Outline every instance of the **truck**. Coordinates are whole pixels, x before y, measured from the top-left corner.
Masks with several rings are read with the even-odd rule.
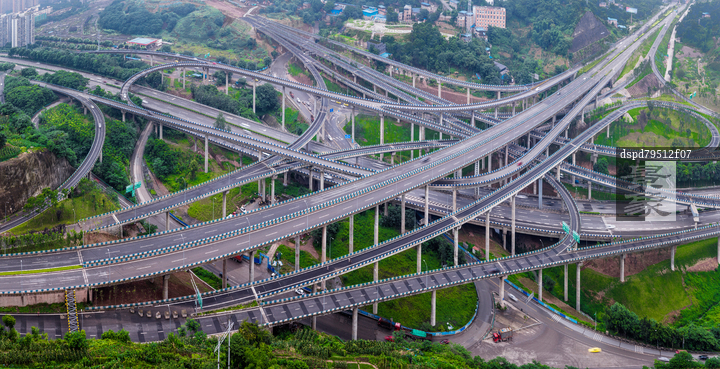
[[[418,341],[426,340],[430,340],[430,339],[427,334],[427,333],[421,330],[413,329],[405,329],[405,334],[408,339],[410,339]]]
[[[493,333],[493,340],[494,342],[507,341],[512,341],[513,336],[513,332],[511,328],[503,328],[498,331]]]
[[[401,328],[401,324],[397,322],[394,322],[388,319],[380,317],[378,320],[378,325],[385,328],[393,330],[400,330]]]

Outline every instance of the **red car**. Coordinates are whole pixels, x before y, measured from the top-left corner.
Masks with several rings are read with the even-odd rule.
[[[445,339],[439,342],[442,344],[448,344],[450,343],[449,339]]]
[[[391,335],[387,335],[386,337],[385,335],[385,340],[390,342],[394,342],[394,337]]]
[[[522,162],[518,162],[518,164],[516,165],[520,166],[524,163]]]

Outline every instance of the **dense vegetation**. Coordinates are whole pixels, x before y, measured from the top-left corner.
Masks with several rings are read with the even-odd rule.
[[[98,25],[103,28],[117,31],[123,34],[136,35],[158,35],[163,28],[171,32],[176,25],[179,19],[185,16],[195,10],[195,5],[186,3],[176,3],[167,9],[161,12],[152,13],[145,9],[145,7],[131,2],[126,3],[122,0],[117,0],[105,8],[99,15]]]
[[[698,49],[706,53],[715,50],[715,57],[720,56],[718,52],[717,37],[720,33],[720,1],[711,1],[707,2],[701,2],[693,4],[685,18],[677,27],[677,32],[676,37],[681,39],[683,43]],[[703,17],[703,13],[709,13],[710,17]],[[720,71],[720,64],[715,69]]]
[[[278,94],[271,84],[266,83],[256,87],[256,98],[255,103],[257,114],[253,113],[252,108],[252,101],[253,95],[251,89],[236,89],[232,95],[227,95],[223,92],[219,91],[216,86],[208,85],[203,85],[197,86],[193,84],[190,89],[193,95],[193,99],[198,102],[230,113],[252,119],[257,119],[257,117],[275,110],[279,105],[279,101]]]
[[[164,140],[158,139],[149,139],[145,151],[146,159],[153,172],[162,180],[166,179],[169,175],[185,173],[189,174],[188,180],[195,179],[203,159],[199,154],[185,151],[173,147]],[[180,189],[184,189],[187,185],[180,184]],[[185,181],[185,178],[179,176],[178,180]]]

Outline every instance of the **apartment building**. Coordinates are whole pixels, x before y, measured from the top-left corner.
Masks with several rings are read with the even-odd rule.
[[[474,23],[476,28],[480,27],[487,30],[490,26],[495,27],[506,28],[506,12],[505,8],[499,7],[475,6],[473,8],[473,13],[475,21]]]

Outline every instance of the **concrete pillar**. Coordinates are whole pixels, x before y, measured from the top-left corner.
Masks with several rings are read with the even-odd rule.
[[[380,208],[379,210],[379,205],[376,205],[375,209],[374,226],[374,245],[378,245],[379,243],[379,214]]]
[[[358,334],[357,336],[358,326],[358,307],[354,307],[352,311],[352,340],[357,340]]]
[[[411,123],[411,137],[410,142],[414,142],[414,123]],[[410,150],[411,158],[411,160],[414,159],[414,150]]]
[[[165,274],[167,275],[163,275],[163,299],[165,300],[169,298],[169,282],[170,274]]]
[[[506,145],[505,148],[505,160],[504,165],[506,166],[508,165],[509,157],[509,145]]]
[[[516,114],[516,104],[517,103],[513,102],[512,107],[512,116],[515,116]]]
[[[441,93],[441,83],[438,79],[437,83],[438,81],[438,97],[441,98],[442,98]]]
[[[205,173],[208,173],[208,152],[209,148],[208,143],[208,136],[206,133],[205,138],[205,156],[204,165]]]
[[[625,264],[625,260],[626,254],[622,254],[620,258],[620,283],[625,282],[625,269],[624,271]]]
[[[671,266],[671,270],[674,271],[675,269],[675,255],[677,247],[677,246],[673,245],[670,250],[671,252],[671,256],[670,260]]]
[[[124,111],[122,111],[122,122],[125,122],[126,120],[126,112]]]
[[[254,261],[255,251],[251,251],[249,257],[250,257],[249,270],[249,283],[253,283],[255,274]]]
[[[406,199],[405,194],[404,192],[401,196],[401,234],[404,234],[406,231],[406,213],[405,215],[406,209],[405,211],[406,205]]]
[[[225,85],[226,95],[230,94],[229,93],[229,74],[226,70],[225,75],[226,73],[226,78]],[[284,105],[284,100],[283,102],[283,107]]]
[[[470,89],[468,86],[467,91],[467,104],[470,104]]]
[[[573,152],[572,157],[572,165],[575,166],[576,164],[576,152]],[[572,185],[574,186],[575,184],[576,176],[573,175],[572,178]]]
[[[153,55],[151,53],[150,58],[150,66],[153,67],[154,65]]]
[[[159,139],[163,140],[163,123],[161,122],[157,123],[160,125],[158,125],[159,133]]]
[[[588,199],[591,200],[592,200],[592,182],[588,181]]]
[[[380,143],[381,145],[384,144],[384,115],[382,114],[380,114]],[[383,158],[383,154],[381,153],[380,153],[380,159],[382,162]]]
[[[386,202],[384,205],[384,216],[388,216],[388,212],[389,202]]]
[[[718,264],[720,264],[720,237],[718,237],[717,248],[718,254],[717,252],[718,258]]]
[[[457,187],[455,187],[453,188],[452,197],[452,211],[455,212],[457,211]]]
[[[609,124],[606,128],[606,138],[609,138],[610,129],[610,125]]]
[[[186,83],[185,85],[186,79],[185,67],[182,68],[183,89],[187,88],[186,87]]]
[[[470,112],[471,114],[471,126],[473,127],[477,126],[475,124],[475,115],[474,110]]]
[[[286,187],[287,187],[288,183],[288,172],[285,172],[284,175],[283,186]]]
[[[511,255],[514,256],[515,254],[516,234],[515,236],[516,228],[516,195],[511,196]]]
[[[348,253],[351,254],[353,253],[353,243],[355,236],[354,238],[355,224],[355,214],[349,214],[351,215],[347,218],[350,219],[350,227],[348,237],[348,246],[349,248]]]
[[[560,181],[560,176],[561,172],[560,165],[558,165],[556,169],[556,178],[559,183]]]
[[[283,86],[282,93],[282,105],[281,109],[282,121],[282,125],[283,131],[285,128],[285,106],[286,94],[286,90],[285,86]]]
[[[507,228],[503,227],[502,232],[502,234],[503,246],[502,246],[504,250],[507,250]]]
[[[313,330],[317,330],[317,316],[313,316],[312,318],[311,329]],[[315,283],[313,283],[313,293],[317,292],[317,284]]]
[[[376,261],[374,264],[373,271],[373,281],[376,282],[378,281],[379,273],[379,262]],[[376,302],[374,303],[373,304],[373,314],[377,314],[378,303]],[[377,297],[379,298],[379,294]]]
[[[541,267],[538,272],[538,300],[541,301],[542,301],[543,288],[543,270]]]
[[[227,196],[229,192],[230,191],[224,191],[222,195],[223,195],[222,200],[222,216],[223,218],[227,216]]]
[[[488,173],[492,171],[492,157],[493,153],[491,152],[488,156]]]
[[[300,269],[300,237],[298,234],[295,238],[295,269],[296,271]]]
[[[309,189],[312,193],[313,191],[313,180],[314,182],[313,175],[313,168],[311,167],[307,170],[309,170]]]
[[[168,211],[164,214],[166,215],[165,224],[165,230],[169,230],[170,228],[169,224],[170,222],[170,212]]]
[[[568,264],[564,264],[564,301],[567,302],[568,300],[568,275],[569,271]]]
[[[271,177],[271,189],[270,200],[271,198],[270,204],[273,205],[276,203],[275,198],[275,177]]]
[[[351,113],[351,117],[352,133],[351,131],[352,139],[352,143],[354,146],[355,140],[355,106],[353,106],[352,109]]]
[[[413,88],[417,87],[416,86],[416,76],[414,73],[412,76]]]
[[[538,179],[538,205],[539,209],[542,209],[543,207],[542,203],[543,191],[543,181],[542,177]]]
[[[490,244],[490,211],[489,209],[487,213],[486,211],[485,223],[486,227],[485,228],[485,260],[488,261],[490,260],[490,250],[489,252]]]
[[[458,260],[459,244],[458,246],[459,227],[454,229],[453,230],[454,255],[454,266],[457,266],[459,262]]]
[[[252,81],[253,91],[253,102],[252,100],[253,106],[253,113],[256,113],[256,82],[254,81]]]
[[[227,277],[228,279],[227,270],[227,258],[226,258],[222,260],[222,287],[223,289],[227,288]]]
[[[323,263],[327,261],[327,226],[323,226],[322,231],[321,253],[321,263]],[[324,290],[325,288],[325,282],[324,278],[321,282],[322,289]]]
[[[425,189],[424,218],[424,225],[427,226],[429,222],[429,185],[425,185]]]
[[[505,277],[501,277],[499,283],[499,294],[500,306],[503,307],[505,306],[504,295],[505,297],[505,285],[504,280],[505,282]]]
[[[499,118],[498,117],[498,105],[497,107],[496,105],[494,114],[495,119]],[[497,91],[497,99],[498,101],[501,97],[501,92],[499,91]]]
[[[576,309],[577,311],[581,311],[581,296],[580,292],[581,280],[581,269],[583,264],[584,263],[581,262],[577,263],[576,278]]]
[[[436,294],[437,290],[433,290],[431,293],[431,320],[430,324],[434,327],[436,324]]]
[[[321,169],[319,172],[319,178],[320,186],[319,190],[322,191],[324,190],[324,170]]]

